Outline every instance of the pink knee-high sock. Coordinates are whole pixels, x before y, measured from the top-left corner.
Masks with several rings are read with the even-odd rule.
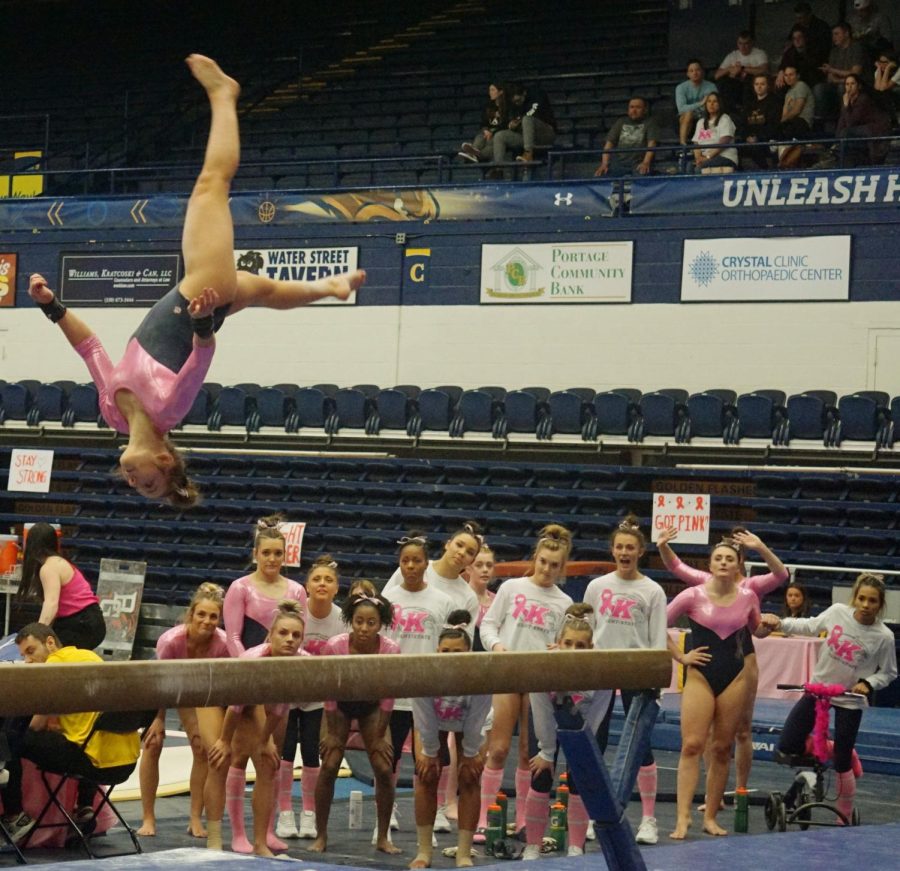
[[[525,813],[526,842],[530,845],[541,845],[544,833],[546,829],[549,816],[549,793],[540,793],[531,788],[527,794],[527,799],[522,803]],[[517,810],[521,800],[517,798]]]
[[[526,802],[531,789],[531,774],[530,770],[517,767],[515,775],[516,804],[515,813],[515,823],[517,832],[526,824]]]
[[[586,809],[580,795],[574,794],[569,797],[567,809],[568,842],[570,846],[576,846],[584,849],[589,819]]]
[[[288,845],[277,837],[274,832],[274,828],[275,818],[278,811],[278,802],[279,784],[277,778],[272,785],[272,810],[269,817],[266,834],[267,838],[267,845],[269,849],[275,852],[282,852],[287,850]]]
[[[836,808],[850,820],[852,816],[854,802],[854,798],[856,793],[856,777],[852,771],[837,773],[838,796],[836,802]]]
[[[246,836],[244,820],[244,794],[246,782],[246,773],[244,769],[233,767],[229,767],[226,779],[226,807],[232,831],[232,851],[243,853],[252,853],[253,848]]]
[[[642,806],[642,815],[645,817],[655,817],[655,805],[657,789],[657,767],[655,762],[649,765],[640,767],[637,780]]]
[[[481,807],[478,827],[483,829],[487,827],[487,810],[489,805],[495,802],[497,793],[501,788],[503,777],[503,769],[497,769],[486,767],[483,770],[481,782]]]
[[[288,761],[282,760],[279,773],[277,792],[277,811],[292,811],[293,768],[293,763]]]
[[[447,802],[447,785],[450,774],[450,767],[445,765],[442,769],[437,789],[437,803],[439,807],[445,806]]]
[[[313,768],[303,765],[302,772],[301,787],[303,811],[315,811],[315,792],[320,770],[318,767]]]

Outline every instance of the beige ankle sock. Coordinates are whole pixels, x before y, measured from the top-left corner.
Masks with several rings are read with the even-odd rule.
[[[207,849],[223,850],[222,833],[222,820],[217,821],[207,820],[207,836],[206,845]]]

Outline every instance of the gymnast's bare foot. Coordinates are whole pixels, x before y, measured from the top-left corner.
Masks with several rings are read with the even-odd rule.
[[[718,824],[715,818],[704,818],[702,829],[706,833],[715,836],[725,836],[729,833]]]
[[[191,54],[186,58],[186,62],[192,74],[204,88],[211,99],[215,96],[225,96],[234,101],[239,97],[240,87],[236,81],[225,74],[214,60],[203,55],[197,54]]]
[[[327,851],[327,838],[323,835],[318,836],[312,844],[307,847],[308,852],[323,853]]]
[[[204,838],[208,837],[208,833],[201,820],[197,819],[191,819],[186,831],[191,837],[198,838]]]
[[[419,854],[409,863],[408,868],[413,869],[422,869],[431,867],[431,861],[429,857]]]
[[[334,297],[338,299],[345,300],[365,283],[367,277],[365,270],[356,270],[350,273],[344,273],[316,280],[310,283],[312,289],[317,292],[323,297]]]
[[[690,818],[685,819],[680,819],[676,821],[675,829],[670,833],[669,838],[676,840],[683,840],[686,838],[687,832],[691,827],[692,823]]]
[[[386,834],[384,838],[378,838],[376,845],[376,850],[391,855],[395,855],[402,852],[401,848],[395,846]]]
[[[156,836],[156,826],[155,819],[151,820],[147,820],[143,821],[142,826],[137,830],[136,834],[145,837],[151,837]]]
[[[33,301],[39,304],[46,304],[52,302],[54,296],[53,292],[47,285],[46,279],[42,275],[34,273],[30,277],[28,293]]]

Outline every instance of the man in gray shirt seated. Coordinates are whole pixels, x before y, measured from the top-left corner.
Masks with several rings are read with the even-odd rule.
[[[781,140],[810,138],[815,108],[815,98],[807,83],[800,79],[796,67],[788,65],[783,70],[784,83],[787,88],[782,109],[781,120],[776,137]],[[794,168],[798,163],[802,154],[802,146],[780,146],[778,150],[779,168]]]
[[[658,123],[652,118],[648,117],[648,104],[645,98],[635,95],[629,101],[626,116],[618,119],[613,125],[607,135],[601,162],[595,171],[595,176],[647,175],[651,173],[654,154],[652,150],[644,152],[635,151],[622,153],[612,153],[615,148],[653,148],[658,144],[659,136]]]
[[[838,22],[832,29],[833,46],[827,63],[820,68],[826,76],[826,81],[816,84],[812,90],[815,97],[816,118],[834,119],[839,113],[844,81],[847,76],[852,74],[863,77],[867,81],[871,81],[871,73],[868,69],[868,60],[865,48],[859,43],[852,39],[850,26],[845,22]]]

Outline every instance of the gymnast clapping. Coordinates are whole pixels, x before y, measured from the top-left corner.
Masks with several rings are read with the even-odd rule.
[[[211,125],[203,164],[187,205],[182,236],[184,275],[180,283],[153,306],[130,339],[122,360],[114,366],[97,336],[78,316],[64,307],[39,273],[31,276],[28,293],[84,360],[98,389],[101,414],[114,430],[128,435],[128,443],[120,458],[121,474],[129,485],[146,497],[167,500],[177,507],[189,507],[198,500],[197,486],[187,477],[184,460],[167,435],[188,414],[212,361],[216,334],[226,317],[252,306],[284,310],[306,305],[326,297],[347,298],[365,282],[365,273],[359,270],[312,281],[280,281],[235,270],[233,222],[229,206],[230,183],[238,168],[240,149],[237,109],[239,86],[211,59],[194,53],[185,60],[192,74],[206,92],[211,112]]]

